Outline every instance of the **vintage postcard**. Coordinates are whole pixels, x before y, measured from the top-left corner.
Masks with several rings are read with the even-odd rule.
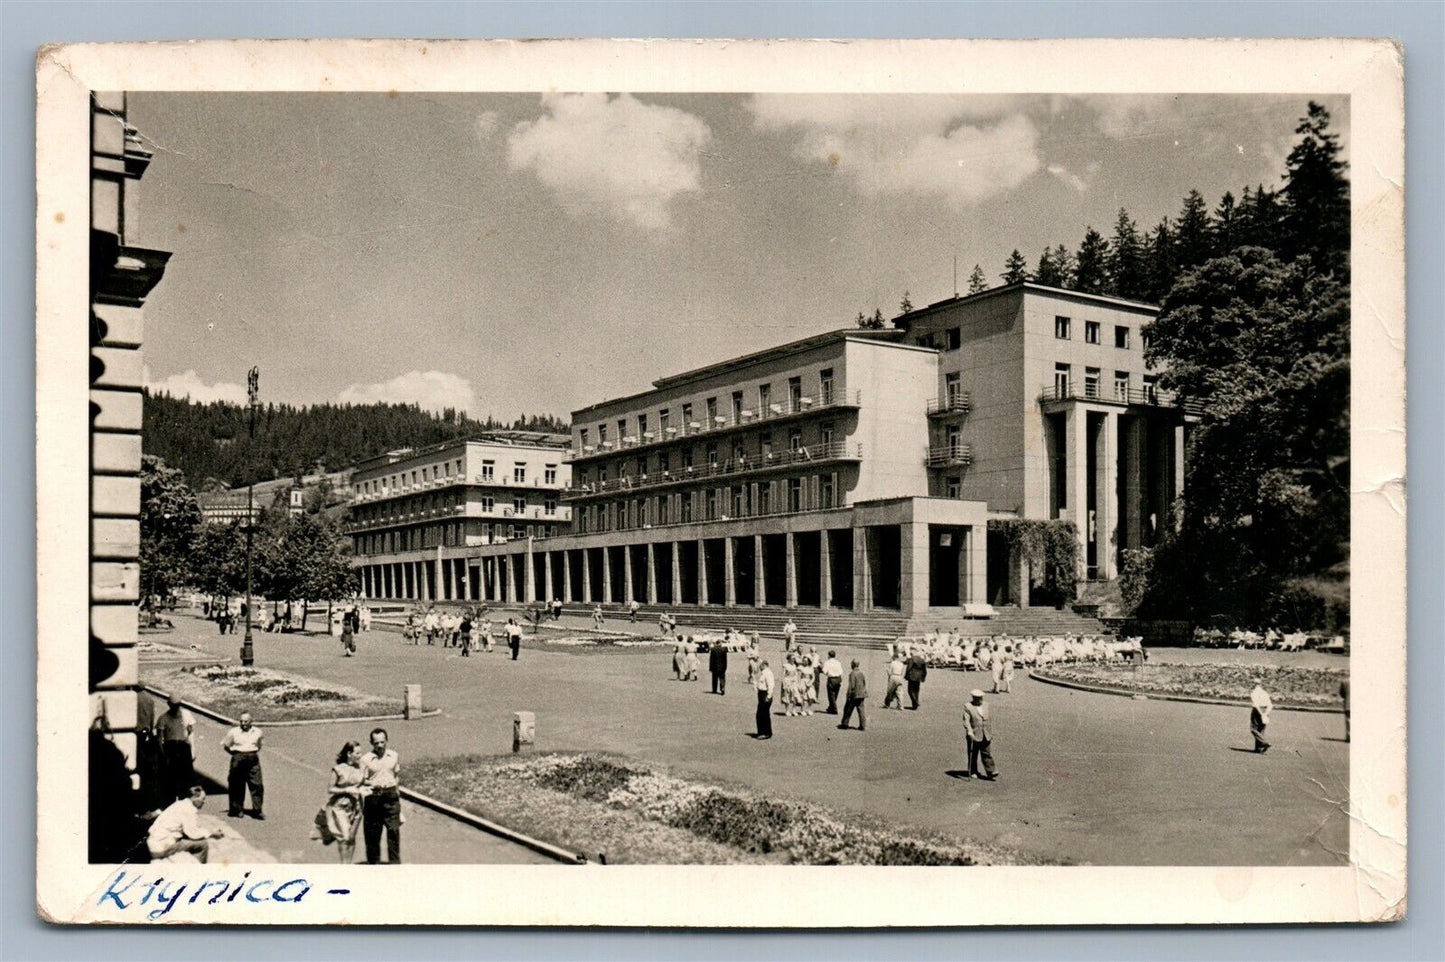
[[[55,46],[38,52],[38,912],[53,923],[830,927],[1390,921],[1406,913],[1403,103],[1401,50],[1387,40],[617,42],[223,42]]]

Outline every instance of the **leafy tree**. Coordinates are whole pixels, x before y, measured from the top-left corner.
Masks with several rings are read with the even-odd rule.
[[[142,457],[140,476],[140,592],[146,602],[153,596],[165,597],[175,588],[188,583],[191,556],[196,530],[202,518],[196,499],[179,470],[168,468],[161,459],[148,455]]]
[[[971,295],[983,292],[987,289],[987,285],[986,278],[980,266],[981,265],[975,264],[972,271],[969,276],[968,281],[967,293]]]
[[[1332,275],[1320,275],[1307,257],[1287,262],[1263,248],[1240,248],[1229,256],[1213,259],[1180,277],[1150,329],[1148,360],[1164,368],[1160,384],[1202,404],[1203,415],[1190,439],[1182,530],[1156,548],[1148,606],[1187,612],[1201,621],[1220,616],[1240,624],[1309,624],[1318,614],[1301,610],[1302,584],[1347,565],[1349,530],[1349,289]]]
[[[245,554],[245,536],[240,521],[227,524],[204,524],[197,530],[192,553],[191,583],[202,592],[223,599],[227,599],[244,594],[246,581]]]
[[[1329,131],[1329,113],[1321,104],[1311,101],[1295,132],[1300,138],[1287,157],[1284,189],[1283,246],[1286,256],[1309,256],[1318,269],[1347,274],[1349,266],[1349,186],[1345,174],[1347,166],[1340,158],[1339,136]]]
[[[1077,256],[1073,288],[1088,293],[1106,293],[1109,288],[1108,261],[1109,255],[1108,244],[1094,228],[1089,227],[1081,244]]]
[[[1145,298],[1148,293],[1147,275],[1144,245],[1136,225],[1125,209],[1121,208],[1117,218],[1113,238],[1109,247],[1107,266],[1112,292],[1118,296],[1136,299]]]
[[[1003,283],[1007,285],[1023,282],[1029,279],[1026,261],[1018,250],[1014,249],[1005,264],[1005,271],[1001,276]]]
[[[275,517],[269,520],[256,539],[259,592],[273,602],[302,605],[301,629],[305,629],[309,613],[309,602],[321,600],[329,602],[354,595],[358,580],[350,562],[349,540],[342,535],[336,523],[319,512],[304,511],[300,515]]]

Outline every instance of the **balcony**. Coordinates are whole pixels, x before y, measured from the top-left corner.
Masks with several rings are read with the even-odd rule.
[[[926,467],[931,468],[945,468],[972,464],[972,450],[970,445],[959,442],[930,446],[926,456]]]
[[[967,414],[970,409],[970,395],[966,392],[956,392],[940,398],[931,400],[926,405],[926,414],[930,417],[943,417],[959,414]]]
[[[836,386],[827,392],[771,403],[763,410],[745,409],[737,417],[719,414],[710,419],[702,417],[667,428],[660,433],[648,432],[642,435],[629,435],[572,450],[563,460],[569,464],[612,456],[622,450],[630,453],[665,445],[684,439],[705,435],[714,437],[727,432],[806,417],[817,412],[838,409],[855,409],[861,406],[861,389],[850,392]]]
[[[1116,385],[1110,392],[1099,385],[1087,383],[1081,386],[1073,384],[1057,385],[1042,390],[1038,401],[1045,405],[1070,401],[1083,401],[1100,404],[1126,406],[1140,406],[1182,409],[1187,415],[1200,416],[1204,409],[1200,402],[1186,399],[1182,400],[1173,392],[1151,387],[1141,388],[1126,388]]]
[[[755,474],[808,464],[841,461],[862,460],[862,444],[857,442],[835,441],[824,445],[804,446],[797,449],[780,451],[656,473],[621,477],[563,490],[564,500],[576,500],[637,492],[669,486],[689,484],[711,479]]]

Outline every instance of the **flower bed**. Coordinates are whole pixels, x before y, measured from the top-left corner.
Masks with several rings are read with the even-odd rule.
[[[221,714],[236,718],[241,711],[250,711],[258,723],[401,714],[404,706],[401,700],[380,697],[346,687],[274,670],[216,664],[207,664],[174,669],[146,681],[162,691],[179,694],[183,699],[202,705]]]
[[[552,634],[547,632],[559,630],[544,627],[544,632],[524,635],[523,648],[531,647],[578,653],[596,653],[654,648],[673,643],[670,639],[642,636],[624,633],[593,632]],[[499,640],[498,644],[505,649],[505,644]]]
[[[1064,681],[1146,694],[1194,697],[1247,703],[1253,686],[1252,678],[1259,677],[1277,707],[1336,707],[1340,705],[1339,684],[1349,675],[1346,669],[1312,668],[1278,665],[1200,664],[1146,664],[1135,669],[1126,665],[1079,663],[1064,665],[1052,665],[1040,670],[1040,675]]]
[[[461,757],[408,765],[408,786],[542,839],[587,854],[605,852],[609,863],[655,864],[764,863],[778,864],[965,865],[1027,864],[1037,861],[1003,847],[890,827],[866,816],[838,813],[810,803],[767,797],[749,790],[683,777],[646,763],[593,754],[550,754],[528,759]]]

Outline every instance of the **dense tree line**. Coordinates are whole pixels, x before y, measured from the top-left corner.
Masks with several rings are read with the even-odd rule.
[[[568,431],[567,422],[550,415],[524,415],[509,423],[493,419],[477,420],[449,408],[438,415],[414,405],[396,404],[349,405],[327,404],[303,406],[268,404],[257,408],[254,443],[248,436],[248,411],[244,405],[225,402],[198,403],[193,400],[146,392],[143,409],[144,450],[180,471],[195,491],[305,474],[322,464],[327,470],[339,470],[357,461],[396,448],[431,444],[493,430]]]

